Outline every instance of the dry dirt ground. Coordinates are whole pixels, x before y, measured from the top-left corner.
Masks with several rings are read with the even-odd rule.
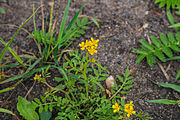
[[[100,28],[99,29],[94,25],[90,25],[91,29],[86,31],[88,32],[70,47],[77,48],[78,42],[83,41],[92,37],[100,39],[98,50],[96,57],[100,63],[108,67],[112,75],[122,75],[126,68],[130,69],[135,79],[134,86],[126,97],[129,100],[134,101],[136,111],[147,113],[155,120],[178,120],[180,117],[180,108],[176,105],[167,105],[148,103],[147,100],[156,99],[171,99],[176,100],[180,99],[180,95],[172,90],[159,87],[152,83],[150,80],[157,82],[163,82],[174,83],[180,85],[180,81],[175,81],[175,76],[178,69],[180,69],[179,61],[173,61],[167,73],[170,78],[168,81],[157,64],[152,67],[147,65],[146,61],[144,61],[139,64],[134,63],[138,55],[131,52],[134,49],[140,47],[138,40],[141,39],[147,39],[151,34],[157,36],[161,33],[176,32],[172,29],[168,29],[169,23],[166,16],[165,9],[159,9],[157,4],[156,6],[152,0],[88,0],[82,12],[83,15],[94,17],[99,19]],[[0,0],[0,8],[4,8],[7,14],[0,14],[0,36],[7,42],[8,42],[17,29],[11,26],[3,25],[6,24],[10,24],[20,26],[32,13],[32,3],[35,1],[35,7],[40,6],[40,0],[4,0]],[[0,94],[0,107],[6,108],[18,114],[16,107],[18,95],[25,96],[34,82],[30,79],[19,85],[12,91]],[[34,48],[35,44],[33,40],[25,38],[28,34],[22,31],[17,36],[11,45],[11,47],[15,49],[19,55],[25,52],[38,53],[37,48]],[[58,29],[65,8],[68,0],[55,0],[55,13],[54,17],[58,20],[56,29]],[[82,0],[72,0],[70,7],[68,20],[75,14],[82,5]],[[43,94],[42,85],[37,82],[29,95],[26,99],[31,100],[35,97],[37,97],[41,94]],[[13,119],[12,116],[2,113],[0,113],[0,120],[9,120]],[[26,24],[24,28],[30,32],[34,29],[32,20]],[[41,13],[39,10],[36,15],[37,25],[41,29]],[[24,70],[18,69],[11,69],[8,75],[15,75],[19,74]],[[50,7],[48,5],[49,0],[45,0],[45,13],[48,13]],[[0,85],[0,90],[13,84],[12,83]],[[161,63],[164,68],[166,69],[170,62],[166,63]],[[4,47],[0,42],[0,51],[1,53]],[[152,10],[160,13],[160,15],[155,14]],[[8,52],[5,57],[9,57]],[[142,27],[148,25],[144,28]]]

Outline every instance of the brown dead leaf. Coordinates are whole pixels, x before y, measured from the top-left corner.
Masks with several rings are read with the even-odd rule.
[[[108,94],[109,98],[111,97],[111,93],[107,88],[106,90],[106,94]]]

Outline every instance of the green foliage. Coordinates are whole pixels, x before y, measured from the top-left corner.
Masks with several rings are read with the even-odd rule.
[[[180,78],[180,70],[179,70],[176,76],[176,80]]]
[[[39,119],[39,116],[35,110],[37,106],[34,104],[28,101],[20,96],[18,98],[17,108],[20,113],[20,115],[25,116],[23,117],[27,120],[34,120]]]
[[[140,112],[137,114],[136,115],[139,119],[140,120],[152,120],[153,118],[152,117],[148,117],[148,114],[146,113]]]
[[[175,21],[173,16],[170,10],[171,9],[167,9],[167,16],[169,21],[171,25],[170,27],[169,25],[169,28],[173,28],[177,30],[179,30],[180,28],[180,23],[176,23],[175,25]]]
[[[156,63],[157,59],[157,57],[160,61],[165,62],[170,58],[173,58],[173,52],[180,52],[180,32],[177,32],[176,35],[176,39],[172,33],[169,33],[167,36],[169,37],[167,38],[165,34],[162,33],[160,36],[160,40],[159,40],[155,37],[154,36],[150,36],[151,40],[153,44],[151,44],[144,40],[139,40],[142,46],[141,45],[141,49],[136,49],[132,51],[135,53],[136,53],[140,54],[136,60],[136,63],[138,63],[142,61],[145,57],[147,59],[147,63],[151,66],[155,63]],[[175,57],[178,59],[180,58]]]
[[[172,8],[179,7],[180,5],[180,1],[178,0],[155,0],[155,5],[157,3],[161,3],[159,4],[159,8],[161,8],[166,5],[166,6],[168,10],[171,6]]]
[[[159,99],[157,100],[148,100],[148,102],[158,103],[163,104],[176,104],[180,103],[180,100],[175,101],[173,100],[163,99]]]
[[[0,108],[0,112],[7,113],[12,115],[16,117],[17,120],[21,120],[16,116],[17,115],[13,113],[13,112],[3,108]]]
[[[6,14],[4,13],[6,13],[4,9],[0,8],[0,13]]]
[[[164,83],[155,83],[153,80],[152,82],[162,87],[169,88],[170,88],[180,93],[180,86],[179,85]],[[148,102],[158,103],[165,104],[176,104],[180,103],[180,100],[175,101],[173,100],[163,99],[159,99],[157,100],[148,100]]]
[[[130,88],[134,86],[132,85],[131,85],[135,80],[131,75],[130,77],[130,73],[128,69],[127,68],[125,73],[123,73],[123,77],[122,77],[118,75],[117,76],[118,79],[121,84],[117,85],[116,81],[115,84],[115,85],[114,89],[111,90],[112,94],[114,94],[110,99],[114,98],[114,97],[118,98],[120,97],[116,95],[119,93],[120,94],[127,94]],[[117,91],[115,94],[115,89]]]

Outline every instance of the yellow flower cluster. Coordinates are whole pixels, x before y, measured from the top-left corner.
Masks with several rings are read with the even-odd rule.
[[[133,108],[134,104],[133,106],[133,102],[132,100],[129,104],[125,104],[124,109],[125,112],[127,112],[127,117],[130,117],[131,115],[136,113],[136,110],[135,112]]]
[[[95,40],[91,37],[91,41],[86,40],[85,44],[84,42],[80,42],[82,43],[78,45],[82,48],[80,49],[83,50],[87,49],[90,54],[93,55],[93,54],[99,52],[96,50],[98,46],[99,39]]]
[[[117,105],[119,104],[115,103],[115,105],[112,105],[112,108],[115,110],[112,112],[119,112],[120,108],[121,107]]]

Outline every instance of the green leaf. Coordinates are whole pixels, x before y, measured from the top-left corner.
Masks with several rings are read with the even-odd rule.
[[[127,94],[129,92],[125,91],[120,91],[121,94]]]
[[[172,26],[175,22],[174,21],[174,19],[171,13],[170,9],[167,9],[166,13],[169,21]]]
[[[91,21],[95,23],[98,28],[99,28],[99,22],[98,24],[97,19],[93,18],[91,18]]]
[[[180,77],[180,70],[179,70],[176,76],[176,80],[178,80]]]
[[[12,112],[6,109],[2,108],[0,108],[0,112],[2,112],[10,114],[16,117],[16,115]]]
[[[146,55],[142,54],[138,56],[136,60],[136,64],[140,63],[142,61]]]
[[[180,100],[177,101],[165,99],[160,99],[156,100],[148,100],[148,102],[158,103],[163,104],[176,104],[180,103]]]
[[[175,57],[167,58],[166,61],[175,60],[179,60],[180,58],[180,56],[173,56]]]
[[[173,33],[169,32],[171,33],[168,33],[168,38],[171,43],[175,43],[176,41],[174,37]]]
[[[149,54],[148,51],[141,49],[134,49],[132,52],[140,54],[147,55]]]
[[[143,46],[152,51],[154,50],[154,47],[146,41],[144,40],[139,40],[139,41]]]
[[[161,51],[157,50],[153,53],[162,61],[165,62],[166,60],[164,55]]]
[[[104,88],[99,82],[95,81],[94,81],[96,85],[98,85],[103,91],[104,89]]]
[[[30,102],[23,98],[24,97],[19,96],[18,99],[17,108],[20,113],[20,115],[24,116],[25,119],[30,120],[38,120],[39,118],[38,114],[35,112],[35,108],[36,109],[34,105]]]
[[[155,83],[158,85],[166,88],[170,88],[178,92],[180,92],[180,86],[174,84],[162,83]]]
[[[52,112],[47,112],[43,110],[40,114],[40,120],[50,120],[51,116],[52,116]]]
[[[160,38],[163,44],[167,46],[169,43],[169,42],[165,34],[163,33],[161,33],[160,36]]]
[[[171,49],[170,49],[167,47],[163,47],[162,50],[168,57],[173,57],[173,55]]]
[[[150,54],[146,56],[148,64],[151,66],[153,65],[153,59],[151,55]]]
[[[123,87],[123,90],[127,90],[131,88],[132,86],[133,88],[133,85],[130,85]]]
[[[162,45],[160,41],[154,36],[150,36],[151,39],[153,44],[157,47],[160,48]]]
[[[180,48],[177,46],[173,44],[170,46],[174,51],[179,52],[180,52]]]
[[[170,26],[167,27],[169,28],[176,28],[180,27],[180,23],[175,23],[177,24],[174,24]]]
[[[119,82],[124,83],[124,81],[122,77],[118,75],[115,76],[121,81]]]
[[[0,13],[6,14],[4,13],[6,13],[4,9],[0,8]]]

